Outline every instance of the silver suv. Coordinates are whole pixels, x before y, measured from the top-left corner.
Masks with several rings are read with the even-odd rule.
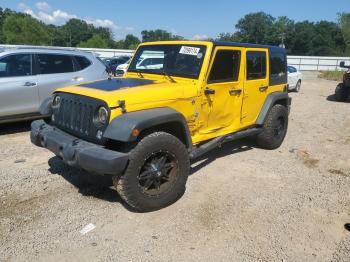
[[[95,55],[91,53],[73,50],[38,48],[20,49],[4,49],[0,50],[0,123],[36,118],[40,116],[39,111],[39,107],[42,101],[51,95],[55,89],[66,86],[75,85],[80,82],[86,82],[94,80],[104,79],[108,77],[106,67]]]

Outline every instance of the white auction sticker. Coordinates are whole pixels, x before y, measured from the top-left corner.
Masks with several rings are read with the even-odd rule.
[[[179,53],[182,54],[197,56],[200,51],[200,48],[193,47],[183,46],[182,46]]]

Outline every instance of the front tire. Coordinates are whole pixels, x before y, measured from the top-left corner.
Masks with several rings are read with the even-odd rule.
[[[298,93],[300,91],[301,85],[301,81],[300,79],[297,83],[295,88],[294,91]]]
[[[271,109],[263,126],[263,131],[257,135],[257,143],[259,147],[270,150],[276,149],[280,147],[283,142],[287,132],[288,126],[288,109],[284,106],[279,104],[275,104]]]
[[[348,99],[349,93],[349,92],[341,82],[340,85],[339,83],[335,90],[335,97],[338,102],[342,102],[346,101],[347,97]]]
[[[174,136],[164,132],[155,132],[143,138],[130,153],[129,162],[128,166],[125,172],[122,176],[113,178],[114,186],[123,200],[131,207],[140,212],[148,212],[160,209],[170,205],[178,200],[182,196],[185,191],[185,187],[189,173],[190,167],[189,155],[185,146],[179,139]]]

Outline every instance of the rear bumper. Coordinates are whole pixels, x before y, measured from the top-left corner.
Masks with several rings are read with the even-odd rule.
[[[110,150],[98,145],[79,139],[64,132],[54,127],[47,124],[42,120],[38,120],[33,122],[31,126],[31,140],[34,145],[48,149],[61,158],[66,164],[83,169],[87,171],[99,174],[114,175],[122,174],[126,167],[128,160],[128,154],[123,153]]]

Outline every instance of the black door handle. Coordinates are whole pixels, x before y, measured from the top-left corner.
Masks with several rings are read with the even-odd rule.
[[[204,92],[205,95],[211,95],[215,94],[215,90],[214,89],[206,88]]]
[[[259,89],[260,92],[265,92],[268,88],[268,86],[261,86]]]
[[[38,83],[30,82],[26,82],[25,81],[24,86],[29,87],[36,86],[37,84]]]
[[[232,96],[240,96],[242,92],[242,90],[238,89],[231,89],[230,91],[229,89],[229,94]]]

